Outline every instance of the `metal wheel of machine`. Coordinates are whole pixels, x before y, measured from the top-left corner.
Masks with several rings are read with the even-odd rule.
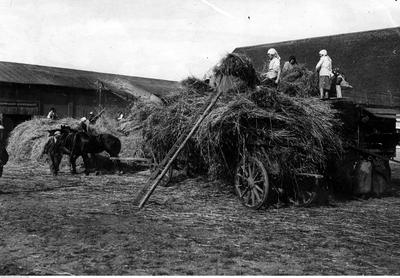
[[[243,205],[250,208],[255,209],[259,209],[266,201],[268,196],[269,188],[269,180],[267,172],[264,166],[261,161],[254,157],[248,157],[247,159],[243,159],[241,163],[237,167],[235,175],[235,189],[238,196]]]

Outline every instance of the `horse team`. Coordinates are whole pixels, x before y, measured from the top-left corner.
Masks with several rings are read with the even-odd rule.
[[[50,166],[50,169],[53,175],[57,175],[59,171],[59,166],[61,162],[63,155],[69,155],[70,170],[72,174],[76,173],[76,159],[81,156],[83,160],[85,170],[84,171],[87,176],[90,171],[90,161],[89,156],[93,157],[93,161],[96,161],[95,154],[105,151],[112,157],[117,158],[121,150],[121,141],[116,137],[110,134],[105,133],[97,134],[89,134],[85,131],[77,130],[65,125],[61,125],[59,129],[48,130],[50,137],[44,146],[43,153],[47,155]],[[116,168],[120,171],[120,164],[118,160],[116,160]],[[98,168],[96,164],[94,168]]]

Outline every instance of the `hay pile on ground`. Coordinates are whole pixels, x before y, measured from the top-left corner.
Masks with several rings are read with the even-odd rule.
[[[36,162],[45,162],[46,156],[42,155],[44,146],[49,138],[47,130],[57,129],[62,125],[68,125],[75,129],[79,129],[79,120],[71,118],[65,118],[57,120],[52,120],[45,118],[34,118],[34,119],[21,123],[12,131],[8,140],[8,146],[7,148],[10,155],[10,160],[17,162],[25,162],[29,161]],[[143,138],[141,133],[141,129],[126,133],[121,133],[121,127],[122,123],[119,122],[106,112],[96,122],[95,124],[90,126],[90,131],[95,134],[104,133],[108,133],[118,137],[121,141],[122,146],[120,156],[123,157],[147,157],[144,152],[145,148]]]
[[[340,124],[335,118],[335,112],[328,104],[310,96],[314,94],[313,75],[303,67],[296,68],[285,77],[280,87],[256,86],[259,82],[249,59],[239,54],[228,54],[214,70],[217,81],[232,78],[236,86],[225,93],[211,113],[206,118],[200,127],[195,137],[190,140],[180,158],[186,166],[193,167],[193,172],[200,173],[206,171],[213,177],[232,177],[241,154],[248,153],[258,157],[264,164],[270,173],[282,177],[292,177],[297,173],[304,172],[315,173],[323,171],[331,153],[341,153],[341,141],[336,129]],[[153,112],[145,121],[144,137],[152,152],[162,157],[167,153],[179,137],[190,129],[197,117],[205,107],[209,98],[216,92],[199,88],[194,94],[192,87],[185,86],[180,97]]]
[[[8,144],[7,149],[10,155],[10,160],[17,162],[38,161],[44,161],[44,157],[42,157],[43,148],[48,139],[48,134],[47,130],[55,129],[59,128],[62,124],[77,128],[79,121],[72,118],[66,118],[58,120],[52,120],[45,118],[34,118],[34,119],[21,123],[12,131],[8,140]]]

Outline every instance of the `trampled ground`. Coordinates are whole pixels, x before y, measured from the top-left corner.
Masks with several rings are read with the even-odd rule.
[[[45,166],[7,164],[0,182],[0,274],[44,275],[48,274],[99,275],[181,275],[203,275],[207,274],[244,275],[314,274],[359,275],[400,274],[400,195],[397,191],[400,187],[400,171],[396,170],[393,191],[390,196],[379,199],[359,200],[336,202],[330,206],[308,208],[292,207],[254,211],[244,208],[233,193],[230,186],[198,178],[178,182],[170,187],[158,187],[143,210],[138,211],[130,204],[148,177],[148,172],[118,176],[114,175],[95,176],[71,175],[65,171],[57,178],[52,177]]]

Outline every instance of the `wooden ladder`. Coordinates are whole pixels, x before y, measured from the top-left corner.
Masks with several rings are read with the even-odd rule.
[[[212,110],[223,91],[222,90],[218,90],[216,95],[212,98],[210,98],[211,102],[210,103],[206,102],[207,107],[190,130],[189,133],[185,132],[181,135],[157,168],[151,175],[148,181],[139,193],[135,199],[133,203],[136,206],[141,210],[162,179],[168,171],[172,164],[178,156],[189,140],[195,133],[202,122],[206,117]]]

